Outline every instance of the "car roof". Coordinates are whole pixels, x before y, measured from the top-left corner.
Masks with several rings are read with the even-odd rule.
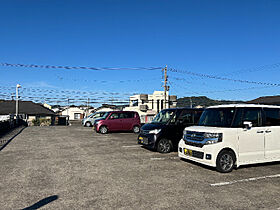
[[[273,105],[269,105],[253,104],[228,104],[224,105],[221,105],[211,106],[207,108],[244,108],[248,107],[255,108],[280,108],[280,106]]]
[[[204,108],[197,108],[183,107],[179,107],[177,108],[172,108],[162,109],[165,110],[172,110],[170,111],[175,110],[204,110]]]
[[[135,111],[109,111],[112,113],[138,113]]]

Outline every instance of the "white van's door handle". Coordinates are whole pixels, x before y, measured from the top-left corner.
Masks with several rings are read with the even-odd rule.
[[[257,133],[264,133],[264,131],[257,131]]]
[[[267,133],[268,133],[272,132],[269,130],[264,131]]]

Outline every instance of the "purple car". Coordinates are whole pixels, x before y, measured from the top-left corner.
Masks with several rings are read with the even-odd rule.
[[[110,112],[107,112],[103,117],[96,120],[95,121],[94,125],[96,132],[98,132],[102,134],[105,134],[112,131],[132,131],[135,133],[139,133],[141,127],[139,114],[137,112],[129,111],[114,111]]]

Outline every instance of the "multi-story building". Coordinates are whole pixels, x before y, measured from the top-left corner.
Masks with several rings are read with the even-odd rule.
[[[145,123],[150,122],[155,115],[163,109],[166,108],[175,108],[177,103],[177,96],[173,95],[169,95],[169,92],[166,93],[166,106],[164,106],[164,91],[153,91],[155,92],[151,95],[145,94],[134,95],[130,97],[130,102],[129,107],[124,108],[125,111],[137,111],[139,114],[141,118],[141,123]]]

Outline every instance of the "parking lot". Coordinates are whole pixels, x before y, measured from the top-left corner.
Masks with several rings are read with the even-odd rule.
[[[228,174],[221,174],[211,168],[179,159],[176,152],[168,154],[161,154],[147,150],[136,143],[137,134],[129,133],[114,133],[103,135],[94,133],[91,128],[86,128],[79,126],[57,127],[27,127],[8,144],[0,153],[1,160],[0,169],[1,209],[23,209],[29,207],[42,207],[42,209],[171,209],[183,208],[198,209],[276,209],[280,208],[280,163],[272,163],[242,167]]]

